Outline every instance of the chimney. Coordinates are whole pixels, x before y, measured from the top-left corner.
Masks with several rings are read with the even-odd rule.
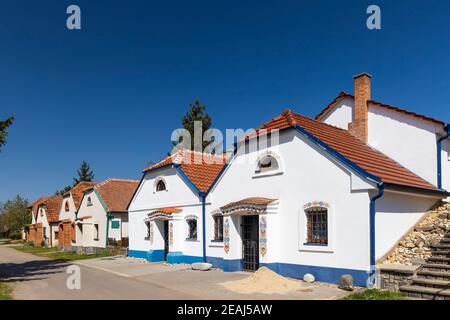
[[[348,125],[348,131],[353,135],[367,144],[368,138],[368,101],[371,100],[371,75],[366,73],[362,73],[354,77],[354,109],[352,122]]]

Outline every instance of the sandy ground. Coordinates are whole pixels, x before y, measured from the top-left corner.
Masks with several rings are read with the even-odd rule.
[[[226,289],[223,283],[242,280],[252,275],[244,272],[228,273],[218,270],[204,272],[190,270],[189,265],[167,265],[163,263],[150,263],[137,259],[121,257],[113,257],[85,260],[74,263],[60,263],[15,250],[6,246],[0,246],[0,279],[13,285],[15,299],[121,299],[162,299],[181,300],[204,299],[224,299],[228,300],[247,299],[293,299],[297,300],[324,299],[336,299],[348,294],[333,285],[317,283],[309,286],[300,281],[302,287],[307,285],[311,292],[291,292],[283,294],[243,294]],[[79,265],[81,272],[81,290],[67,290],[66,282],[69,275],[66,273],[67,267],[74,264]]]

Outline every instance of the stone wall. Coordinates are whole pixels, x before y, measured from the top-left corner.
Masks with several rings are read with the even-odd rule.
[[[410,233],[405,236],[386,258],[381,261],[381,264],[383,264],[417,265],[422,263],[431,256],[431,245],[439,243],[442,239],[447,231],[450,231],[450,204],[445,203],[427,213],[423,219],[418,223]]]
[[[391,265],[381,265],[377,267],[377,278],[378,288],[387,290],[398,291],[401,286],[411,284],[412,280],[415,275],[415,273],[419,266],[392,265]]]

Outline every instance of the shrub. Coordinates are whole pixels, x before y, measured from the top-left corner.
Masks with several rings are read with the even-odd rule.
[[[47,242],[46,244],[45,240],[42,240],[41,243],[41,247],[47,247]]]
[[[21,233],[11,233],[9,237],[10,237],[10,239],[14,240],[18,240],[22,239],[22,237]]]
[[[24,246],[29,247],[34,247],[35,245],[33,241],[27,241],[24,245]]]

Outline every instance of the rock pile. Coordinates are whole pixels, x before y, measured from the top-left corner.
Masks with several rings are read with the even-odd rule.
[[[408,265],[419,264],[431,256],[431,245],[439,243],[447,232],[450,232],[450,204],[446,203],[427,213],[423,221],[416,226],[413,231],[402,239],[394,250],[382,263],[385,264],[397,264]]]

